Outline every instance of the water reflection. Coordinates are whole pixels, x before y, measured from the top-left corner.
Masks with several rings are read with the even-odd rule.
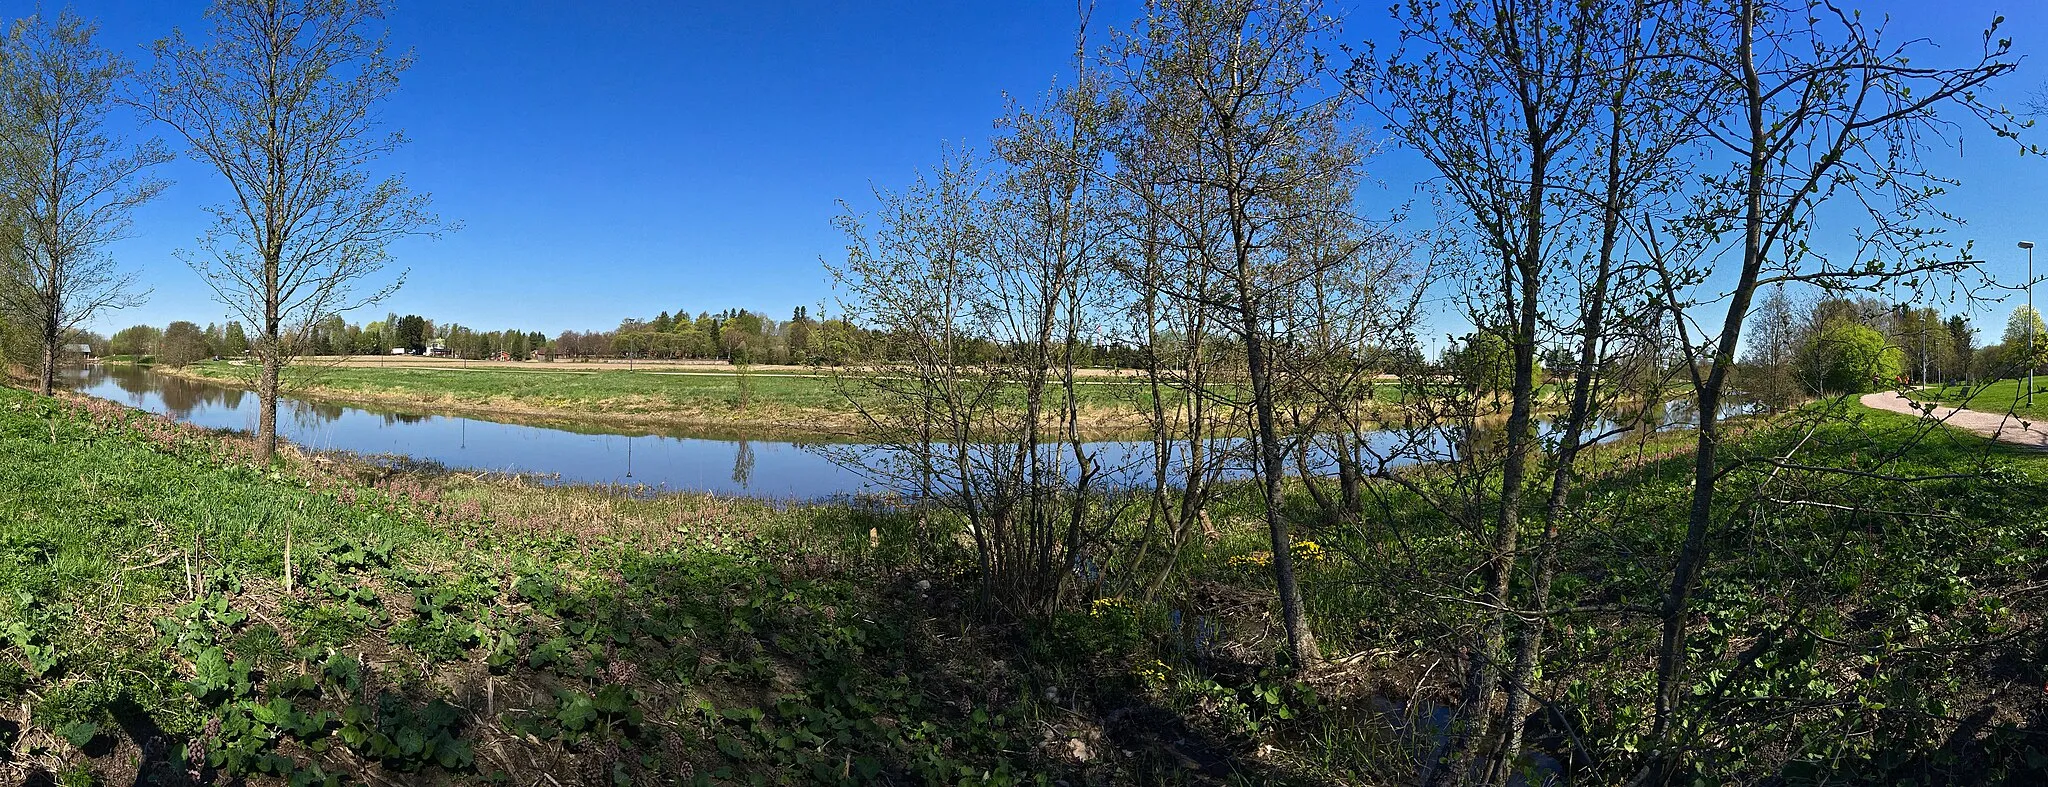
[[[750,486],[755,463],[755,458],[750,441],[742,439],[737,444],[730,479],[743,488]]]
[[[495,422],[481,419],[381,411],[287,397],[281,403],[279,434],[312,450],[341,450],[367,455],[400,455],[453,467],[539,476],[566,483],[644,485],[651,488],[804,500],[880,491],[873,478],[894,479],[885,485],[903,491],[917,490],[918,471],[900,454],[864,445],[817,446],[783,441],[708,439],[684,432],[632,433],[575,427],[576,431]],[[103,365],[68,372],[68,385],[79,391],[210,428],[250,430],[257,424],[258,397],[244,390],[161,375],[133,366]],[[1495,424],[1471,428],[1386,429],[1363,435],[1347,444],[1367,467],[1389,467],[1470,456],[1496,447],[1503,430]],[[1149,483],[1154,446],[1149,441],[1089,443],[1100,487],[1125,488]],[[1249,478],[1253,466],[1244,440],[1220,439],[1209,445],[1202,460],[1211,478]],[[1630,425],[1636,430],[1686,428],[1697,418],[1692,402],[1680,400],[1643,407]],[[1291,471],[1332,472],[1335,445],[1320,439],[1289,461]],[[1186,446],[1172,447],[1167,461],[1178,477],[1187,478]],[[1047,460],[1073,473],[1064,446],[1052,446]],[[1624,435],[1619,423],[1601,420],[1587,434]],[[1544,419],[1537,428],[1545,439],[1556,439],[1561,429],[1557,419]],[[1746,405],[1730,405],[1723,416],[1749,411]]]
[[[866,488],[865,478],[793,443],[704,439],[684,433],[634,434],[577,431],[501,423],[481,419],[377,411],[340,404],[287,398],[280,402],[279,433],[294,443],[315,450],[341,450],[367,455],[402,455],[451,467],[532,475],[566,483],[643,484],[651,488],[802,500],[858,493]],[[102,365],[68,372],[67,384],[77,391],[210,428],[249,430],[257,424],[258,399],[253,392],[155,374],[141,367]]]

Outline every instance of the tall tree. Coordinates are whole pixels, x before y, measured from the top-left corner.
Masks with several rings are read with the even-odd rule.
[[[1749,391],[1768,406],[1785,407],[1798,393],[1798,382],[1794,374],[1793,365],[1801,344],[1801,326],[1785,286],[1772,287],[1750,318],[1757,327],[1750,343],[1746,362],[1751,368],[1753,380],[1746,384]]]
[[[804,306],[799,306],[794,309],[792,317],[786,328],[786,339],[791,363],[808,363],[811,358],[811,335],[814,325]]]
[[[2009,373],[2024,376],[2029,368],[2038,369],[2048,362],[2048,325],[2032,306],[2022,305],[2015,309],[2009,318],[2001,338],[2005,365],[2011,368]]]
[[[278,392],[283,368],[294,358],[296,333],[316,324],[321,317],[375,303],[397,289],[403,278],[386,285],[358,289],[387,265],[389,244],[405,235],[439,232],[438,220],[427,212],[428,197],[410,193],[399,176],[373,182],[369,166],[404,142],[403,134],[383,130],[375,108],[396,89],[411,57],[390,55],[385,39],[368,37],[364,29],[385,15],[380,0],[216,0],[209,9],[211,40],[199,45],[178,32],[154,45],[156,62],[139,105],[152,117],[178,130],[196,157],[215,169],[232,187],[233,199],[209,209],[215,221],[184,260],[204,277],[220,301],[239,312],[256,330],[253,349],[260,359],[258,453],[266,461],[275,449]]]
[[[398,320],[395,327],[396,335],[396,345],[415,353],[423,351],[429,338],[427,324],[424,318],[418,315],[407,314]]]
[[[1691,46],[1672,55],[1694,61],[1707,76],[1700,89],[1711,98],[1711,111],[1702,113],[1698,138],[1724,170],[1704,178],[1699,211],[1668,234],[1694,230],[1704,241],[1689,243],[1682,237],[1654,237],[1646,254],[1681,340],[1699,414],[1686,528],[1662,602],[1655,705],[1642,773],[1644,781],[1668,782],[1685,766],[1708,727],[1685,712],[1693,595],[1712,556],[1709,535],[1720,517],[1748,515],[1748,506],[1730,506],[1718,491],[1734,468],[1721,452],[1725,440],[1720,411],[1757,287],[1783,282],[1809,282],[1828,289],[1869,291],[1892,281],[1920,281],[1969,269],[1971,262],[1954,262],[1929,223],[1947,218],[1929,203],[1947,182],[1918,163],[1919,146],[1953,122],[1937,115],[1944,108],[1972,117],[2002,137],[2016,137],[2020,123],[1987,101],[1982,87],[2017,68],[2009,40],[1997,36],[1998,19],[1984,34],[1981,48],[1962,56],[1957,66],[1929,65],[1916,49],[1925,40],[1886,41],[1884,29],[1826,0],[1739,0],[1711,7],[1712,20],[1690,30]],[[1831,198],[1865,206],[1872,230],[1858,238],[1865,252],[1848,261],[1814,254],[1810,240],[1815,212]],[[1710,271],[1723,278],[1724,306],[1717,333],[1695,340],[1690,315],[1704,311],[1687,294]],[[1881,266],[1864,262],[1880,254],[1893,262]],[[1725,249],[1726,259],[1715,259],[1707,249]]]
[[[250,347],[245,330],[239,321],[231,321],[225,326],[222,347],[222,354],[232,358],[238,358],[248,352]]]
[[[160,194],[166,183],[147,177],[147,170],[171,157],[156,139],[132,145],[106,131],[119,83],[131,73],[128,64],[95,43],[96,27],[67,10],[51,19],[38,14],[16,22],[0,50],[0,158],[0,221],[13,272],[0,286],[0,303],[41,345],[38,391],[50,394],[62,341],[98,312],[137,304],[146,293],[134,291],[134,273],[122,271],[104,247],[125,234],[133,209]]]
[[[158,356],[158,362],[173,367],[181,367],[200,360],[214,353],[214,349],[203,329],[189,321],[174,321],[163,331],[160,342],[161,346]]]
[[[1944,323],[1950,337],[1948,344],[1950,355],[1942,360],[1943,379],[1951,381],[1970,375],[1970,362],[1975,353],[1975,330],[1964,315],[1952,315]]]
[[[1544,317],[1545,289],[1563,266],[1571,230],[1561,199],[1592,187],[1579,148],[1595,127],[1603,37],[1611,28],[1609,4],[1573,1],[1427,0],[1394,7],[1405,49],[1366,67],[1391,132],[1433,164],[1451,198],[1473,227],[1483,258],[1469,271],[1471,320],[1482,329],[1460,359],[1492,361],[1467,370],[1476,390],[1505,391],[1510,404],[1497,467],[1498,497],[1469,510],[1487,512],[1485,523],[1472,522],[1474,532],[1487,533],[1479,601],[1484,611],[1470,650],[1456,730],[1430,764],[1429,784],[1461,783],[1472,746],[1488,734],[1493,698],[1506,661],[1508,619],[1532,456],[1538,445],[1532,423],[1536,407],[1538,332]]]
[[[1300,593],[1291,551],[1293,526],[1282,502],[1288,450],[1282,422],[1286,313],[1300,305],[1301,285],[1329,265],[1350,262],[1353,256],[1297,254],[1288,241],[1303,236],[1302,225],[1350,213],[1349,192],[1331,186],[1356,178],[1364,149],[1346,129],[1352,104],[1336,84],[1321,46],[1329,45],[1337,24],[1316,2],[1161,0],[1123,44],[1119,77],[1131,99],[1143,139],[1142,170],[1122,174],[1120,186],[1130,199],[1141,200],[1169,234],[1192,241],[1187,249],[1196,276],[1191,286],[1172,286],[1165,276],[1140,283],[1214,313],[1214,326],[1233,335],[1243,349],[1247,412],[1283,627],[1296,665],[1315,663],[1320,654]],[[1157,189],[1147,184],[1174,184],[1183,188]]]

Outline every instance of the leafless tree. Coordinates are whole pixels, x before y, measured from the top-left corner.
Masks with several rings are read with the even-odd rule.
[[[16,269],[0,286],[0,305],[41,344],[38,390],[47,395],[52,389],[61,343],[99,312],[138,304],[147,293],[134,290],[135,273],[123,270],[104,248],[129,230],[131,210],[160,194],[166,183],[147,176],[147,170],[171,157],[156,139],[132,145],[107,131],[119,83],[131,73],[127,64],[95,43],[96,26],[67,11],[52,18],[33,15],[14,24],[0,52],[0,154],[0,227],[7,227],[4,242]]]
[[[1835,290],[1870,289],[1896,280],[1951,281],[1974,265],[1949,258],[1938,227],[1949,219],[1933,203],[1946,181],[1918,164],[1917,154],[1926,140],[1955,128],[1939,111],[1959,112],[2003,137],[2017,137],[2019,125],[2010,114],[1985,102],[1982,87],[2014,70],[2018,60],[1993,23],[1977,49],[1956,66],[1928,65],[1924,39],[1888,40],[1884,27],[1823,0],[1741,0],[1712,8],[1712,18],[1690,30],[1692,40],[1672,54],[1697,66],[1715,111],[1701,120],[1702,158],[1726,168],[1705,180],[1699,209],[1672,227],[1645,226],[1647,256],[1683,347],[1697,403],[1698,425],[1686,529],[1662,604],[1655,713],[1640,781],[1660,782],[1673,773],[1704,729],[1684,716],[1692,597],[1703,568],[1713,559],[1710,536],[1719,520],[1746,512],[1756,497],[1732,495],[1724,488],[1734,467],[1722,454],[1721,409],[1757,287],[1800,281]],[[1853,260],[1819,254],[1809,242],[1817,209],[1831,200],[1855,203],[1865,221]],[[1708,305],[1694,296],[1715,270],[1733,274],[1710,285],[1721,306],[1718,331],[1705,332],[1688,318]]]
[[[438,233],[439,221],[427,211],[428,197],[409,192],[399,176],[372,181],[370,165],[405,141],[401,133],[383,130],[375,108],[394,91],[411,58],[391,55],[383,38],[369,38],[364,29],[384,15],[380,0],[216,0],[209,9],[211,40],[196,44],[178,32],[154,45],[155,65],[136,105],[181,133],[195,157],[214,168],[234,191],[230,202],[209,208],[215,221],[184,260],[205,278],[219,299],[256,327],[252,348],[261,360],[259,446],[265,460],[275,448],[277,399],[283,369],[294,357],[298,334],[328,315],[375,303],[396,290],[404,277],[384,286],[361,287],[387,265],[389,245],[401,236]]]
[[[1442,186],[1469,218],[1483,261],[1471,271],[1474,285],[1473,321],[1481,331],[1494,332],[1510,349],[1509,412],[1500,449],[1497,496],[1490,506],[1480,621],[1470,653],[1457,727],[1432,765],[1428,784],[1461,782],[1470,745],[1486,735],[1494,695],[1506,657],[1507,616],[1522,527],[1523,501],[1537,437],[1534,427],[1537,357],[1546,284],[1564,266],[1573,225],[1560,203],[1588,185],[1582,143],[1594,131],[1605,32],[1610,29],[1606,4],[1548,0],[1516,4],[1491,0],[1420,0],[1395,8],[1405,47],[1382,63],[1365,61],[1361,80],[1389,118],[1388,130],[1435,165]]]
[[[1342,130],[1350,102],[1335,86],[1319,46],[1327,44],[1336,24],[1316,3],[1163,1],[1150,5],[1146,18],[1125,40],[1113,67],[1128,95],[1147,149],[1140,169],[1120,172],[1118,182],[1129,197],[1157,202],[1146,207],[1178,245],[1200,272],[1190,286],[1176,286],[1171,276],[1139,283],[1212,311],[1215,325],[1242,347],[1249,398],[1241,408],[1248,413],[1283,622],[1293,660],[1311,664],[1320,656],[1301,598],[1291,555],[1291,528],[1282,501],[1289,447],[1283,433],[1279,356],[1284,311],[1297,305],[1288,300],[1330,260],[1293,256],[1285,244],[1292,227],[1324,215],[1349,212],[1350,204],[1304,199],[1307,194],[1332,194],[1324,186],[1353,177],[1361,158],[1360,146]]]
[[[1101,194],[1092,160],[1104,156],[1100,133],[1112,108],[1101,100],[1100,86],[1084,72],[1076,84],[1054,91],[1042,110],[1014,109],[1004,121],[993,161],[982,165],[962,153],[904,192],[878,194],[880,207],[872,230],[851,214],[840,221],[850,240],[847,260],[831,267],[842,291],[841,312],[892,341],[887,358],[839,369],[837,378],[863,415],[863,435],[893,449],[886,465],[849,456],[877,478],[960,515],[975,546],[985,599],[1012,616],[1044,617],[1062,600],[1077,565],[1113,514],[1099,509],[1104,473],[1084,438],[1075,371],[1083,337],[1091,334],[1102,264]]]

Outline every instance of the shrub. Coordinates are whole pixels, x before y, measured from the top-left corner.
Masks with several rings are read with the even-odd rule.
[[[1866,393],[1880,389],[1900,373],[1903,355],[1901,348],[1890,344],[1882,333],[1868,326],[1851,322],[1834,322],[1816,332],[1802,349],[1798,361],[1799,376],[1803,386],[1812,393]]]

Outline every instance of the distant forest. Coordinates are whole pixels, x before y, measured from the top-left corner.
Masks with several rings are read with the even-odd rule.
[[[298,356],[387,355],[399,350],[422,355],[438,347],[458,359],[563,360],[622,358],[709,360],[736,363],[836,365],[854,361],[892,358],[890,336],[840,319],[818,319],[799,305],[785,321],[737,307],[714,312],[664,311],[650,318],[625,318],[613,330],[563,331],[551,337],[544,332],[518,329],[482,330],[412,314],[388,313],[384,319],[358,324],[333,315],[292,335]],[[199,324],[178,320],[166,326],[134,325],[103,338],[87,334],[79,340],[111,356],[150,356],[158,362],[179,365],[213,357],[240,357],[253,349],[241,322]],[[1083,354],[1098,366],[1129,367],[1141,363],[1143,350],[1125,343],[1105,342],[1090,345]],[[968,361],[1005,356],[1002,347],[986,339],[964,340],[961,354]]]

